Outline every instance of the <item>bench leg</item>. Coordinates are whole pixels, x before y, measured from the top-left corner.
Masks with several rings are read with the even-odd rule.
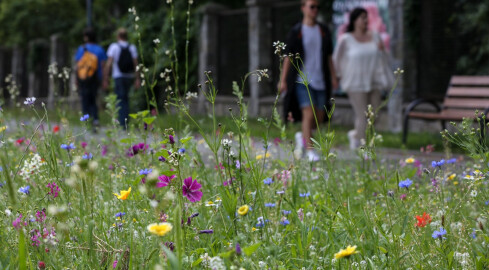
[[[408,120],[409,122],[409,115],[406,114],[404,117],[403,129],[402,142],[404,144],[406,144],[407,140],[407,137],[409,125]]]

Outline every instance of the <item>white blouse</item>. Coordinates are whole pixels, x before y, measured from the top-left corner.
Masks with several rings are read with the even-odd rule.
[[[377,46],[380,39],[376,33],[373,33],[372,41],[364,42],[359,42],[351,33],[344,33],[341,37],[336,46],[333,55],[333,59],[337,76],[340,77],[340,84],[343,91],[348,92],[368,92],[374,89],[378,89],[378,87],[374,81],[374,76],[376,72],[376,67],[379,66],[377,62],[381,58],[381,53]]]

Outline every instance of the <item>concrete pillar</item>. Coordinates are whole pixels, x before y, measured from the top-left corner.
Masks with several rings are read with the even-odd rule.
[[[212,78],[218,78],[218,66],[219,54],[218,50],[219,14],[220,11],[225,10],[224,6],[212,3],[205,5],[199,11],[203,16],[202,22],[200,28],[199,51],[199,82],[206,91],[208,90],[204,82],[208,79],[204,73],[206,71],[212,71]],[[206,113],[207,101],[201,91],[199,93],[197,109],[197,113],[201,114]]]
[[[248,12],[248,35],[249,57],[249,71],[254,71],[258,69],[271,69],[272,65],[272,27],[272,9],[270,4],[277,1],[269,0],[247,0]],[[255,117],[259,116],[259,104],[260,97],[271,93],[270,84],[263,82],[258,82],[255,77],[251,77],[248,82],[250,89],[250,100],[248,106],[248,112],[251,117]]]
[[[404,34],[403,19],[403,0],[389,0],[389,12],[390,28],[389,32],[390,38],[390,48],[392,63],[392,70],[399,68],[403,69]],[[396,133],[401,132],[402,128],[403,92],[403,80],[402,76],[387,105],[388,117],[388,126],[390,131]]]

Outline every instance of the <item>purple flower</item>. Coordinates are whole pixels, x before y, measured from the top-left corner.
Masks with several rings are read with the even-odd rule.
[[[399,182],[399,187],[402,188],[407,188],[405,189],[409,188],[410,184],[411,186],[413,182],[408,178],[409,179],[407,179],[403,181]]]
[[[474,229],[470,236],[471,236],[472,239],[476,239],[476,230]]]
[[[282,214],[284,215],[288,215],[292,212],[290,211],[286,210],[282,210]]]
[[[299,196],[302,197],[309,197],[310,196],[310,192],[306,192],[308,193],[300,193]]]
[[[133,145],[126,154],[128,155],[126,156],[132,157],[137,154],[141,152],[142,153],[144,153],[149,147],[150,146],[144,143],[139,143],[134,145]]]
[[[170,176],[162,175],[158,177],[158,181],[156,185],[157,188],[161,188],[169,185],[172,179],[173,179],[177,176],[174,175]]]
[[[242,253],[242,252],[241,248],[238,242],[236,245],[236,246],[235,250],[237,255],[241,255]]]
[[[86,159],[89,160],[93,158],[93,154],[91,153],[85,153],[82,157],[82,159]]]
[[[74,144],[75,143],[70,143],[69,145],[65,144],[61,144],[60,148],[61,146],[61,148],[66,150],[68,151],[76,148]]]
[[[82,121],[83,122],[88,120],[89,119],[89,115],[87,114],[83,115],[80,119],[80,121]]]
[[[53,199],[57,197],[59,193],[60,189],[59,188],[55,182],[51,182],[53,183],[49,183],[45,186],[47,187],[51,190],[48,192],[48,196],[49,195],[53,197]]]
[[[36,98],[34,97],[27,97],[25,101],[24,100],[24,104],[29,106],[33,106],[36,100]]]
[[[235,165],[237,169],[240,169],[241,165],[239,161],[240,160],[236,160],[236,165]]]
[[[271,185],[273,182],[272,178],[268,178],[270,177],[266,178],[263,180],[264,184],[269,185]]]
[[[169,135],[169,143],[173,145],[175,142],[173,135]]]
[[[115,214],[115,217],[122,217],[127,213],[123,212],[119,212]]]
[[[140,176],[141,175],[147,175],[151,173],[153,171],[151,170],[153,169],[149,168],[150,169],[146,168],[139,171]]]
[[[281,225],[286,226],[290,224],[290,221],[288,220],[284,217],[283,217],[280,222]]]
[[[165,242],[165,243],[164,245],[169,249],[172,251],[174,250],[175,246],[173,242]]]
[[[405,200],[407,196],[406,194],[401,194],[400,197],[401,200]]]
[[[27,195],[31,194],[30,193],[30,186],[28,185],[24,187],[20,187],[18,191],[18,192],[23,193]]]
[[[158,159],[160,162],[165,162],[166,160],[163,156],[159,156]]]
[[[440,227],[439,231],[437,231],[435,230],[432,235],[433,238],[436,239],[446,239],[446,238],[442,236],[447,234],[447,231],[442,227]]]
[[[116,260],[114,260],[112,267],[113,265],[113,269],[115,269],[117,266],[118,261]]]
[[[187,177],[189,178],[184,179],[184,185],[182,186],[182,190],[183,196],[187,197],[188,200],[192,202],[200,201],[203,194],[200,190],[202,186],[200,186],[202,185],[196,181],[198,180],[193,180],[192,177]]]
[[[193,214],[189,217],[192,218],[199,216],[199,213],[197,212]]]
[[[42,211],[37,211],[36,216],[35,222],[36,221],[38,222],[41,223],[46,219],[45,210],[44,208]]]
[[[22,224],[22,214],[21,214],[12,222],[12,226],[16,229],[19,229]]]
[[[208,229],[206,230],[201,230],[200,229],[199,234],[213,234],[214,231],[212,229]]]

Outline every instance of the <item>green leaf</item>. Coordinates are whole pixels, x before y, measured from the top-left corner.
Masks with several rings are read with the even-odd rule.
[[[160,173],[160,174],[168,176],[172,176],[177,174],[179,172],[177,171],[164,171]]]
[[[192,136],[188,136],[186,137],[181,139],[180,141],[183,145],[184,144],[194,138]]]
[[[168,150],[164,149],[161,150],[158,151],[158,153],[157,151],[155,155],[158,156],[164,156],[162,157],[167,158],[169,157]]]
[[[243,251],[245,255],[250,256],[256,251],[261,244],[261,242],[259,242],[255,244],[247,247],[242,249],[244,250]]]
[[[166,255],[168,260],[171,267],[168,269],[182,269],[182,268],[179,261],[173,252],[166,247],[166,246],[163,245],[161,246],[164,251]]]
[[[148,110],[143,110],[145,111],[141,111],[137,113],[139,114],[143,117],[145,117],[151,112]]]
[[[201,258],[197,259],[197,260],[193,262],[191,266],[194,267],[198,266],[201,262],[202,262],[203,258]]]
[[[130,117],[134,119],[137,119],[138,115],[139,114],[129,114]]]
[[[157,117],[153,116],[151,117],[147,117],[143,118],[143,122],[147,124],[148,125],[152,124],[156,118]]]
[[[229,250],[231,251],[220,253],[217,255],[222,258],[227,258],[231,257],[231,256],[234,252],[234,250]]]
[[[129,144],[133,143],[131,142],[134,141],[134,139],[132,138],[124,138],[119,141],[122,143]]]
[[[170,141],[169,140],[168,138],[164,140],[159,142],[159,144],[166,144]]]
[[[388,252],[386,249],[380,246],[378,247],[381,252],[385,254],[389,253]]]

